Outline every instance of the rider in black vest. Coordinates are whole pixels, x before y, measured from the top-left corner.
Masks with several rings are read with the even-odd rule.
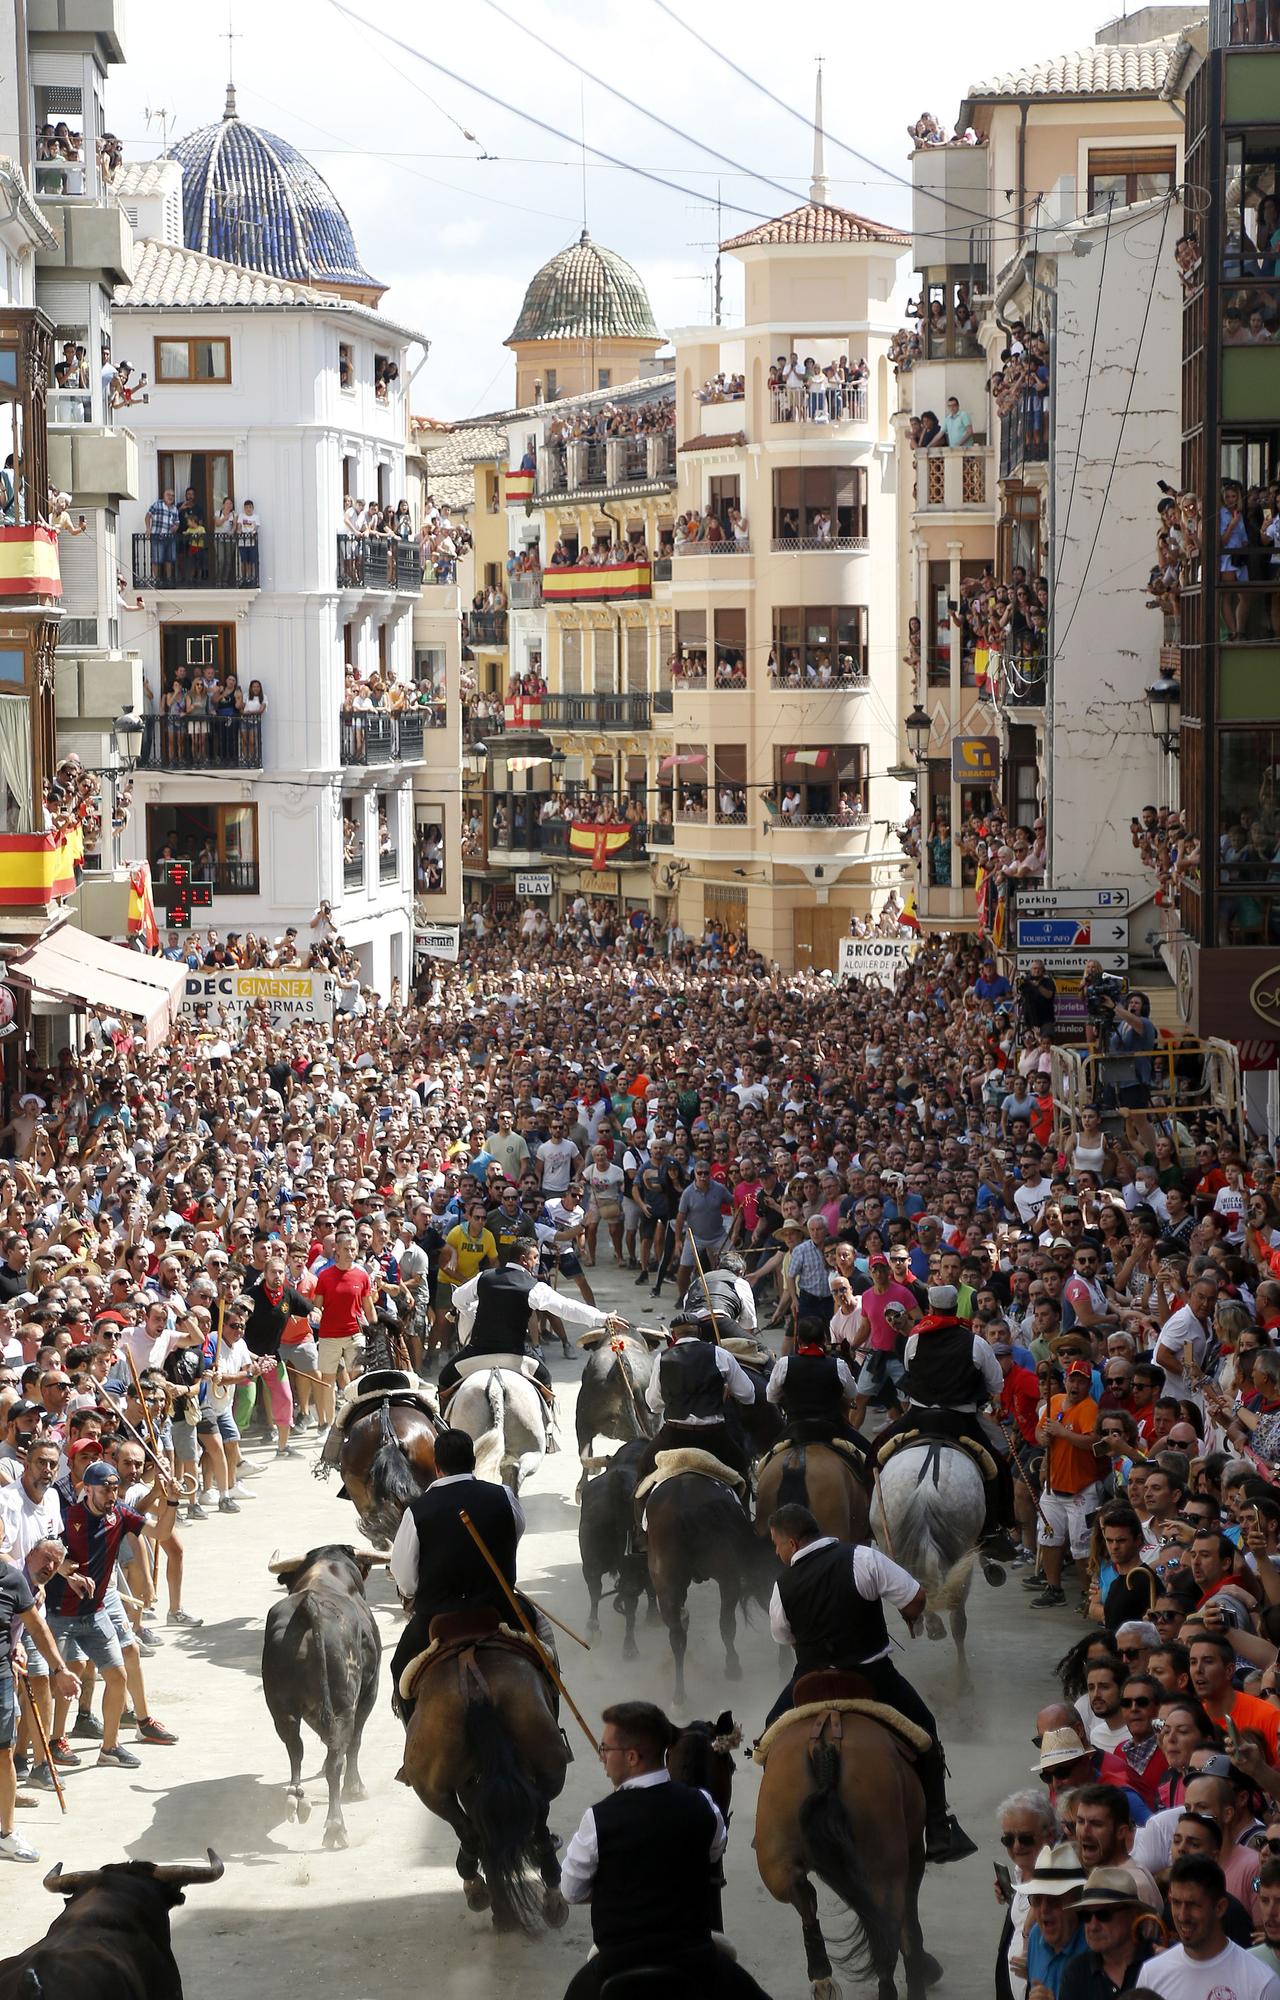
[[[895,1604],[910,1623],[924,1610],[925,1592],[912,1576],[876,1549],[820,1537],[816,1518],[804,1506],[784,1505],[773,1514],[769,1527],[775,1549],[784,1566],[770,1605],[770,1628],[778,1643],[794,1645],[796,1662],[792,1679],[769,1712],[766,1727],[793,1705],[793,1685],[807,1674],[831,1669],[857,1673],[868,1684],[873,1698],[892,1706],[929,1733],[932,1747],[918,1757],[916,1766],[925,1796],[927,1858],[937,1861],[960,1859],[976,1850],[949,1813],[945,1784],[945,1762],[934,1717],[914,1688],[892,1665],[883,1599]]]
[[[846,1421],[847,1407],[856,1399],[856,1383],[846,1363],[827,1350],[828,1330],[824,1323],[807,1315],[797,1321],[792,1354],[781,1357],[772,1370],[767,1391],[768,1401],[779,1406],[786,1421],[785,1435],[798,1443],[823,1442],[837,1438],[856,1447],[863,1460],[870,1462],[872,1448]]]
[[[623,1702],[603,1711],[602,1755],[614,1791],[586,1812],[564,1854],[561,1888],[569,1903],[590,1902],[592,1932],[597,1954],[571,1980],[564,2000],[596,2000],[606,1980],[632,1969],[656,1966],[668,1975],[668,1990],[678,1993],[697,1991],[720,2000],[762,2000],[761,1989],[737,1964],[716,1952],[712,1938],[713,1873],[728,1836],[719,1811],[706,1793],[668,1778],[664,1756],[674,1733],[663,1711],[646,1702]]]
[[[658,1452],[692,1448],[706,1451],[748,1478],[749,1455],[725,1419],[725,1394],[744,1406],[755,1402],[755,1385],[732,1355],[715,1343],[710,1320],[691,1322],[682,1313],[671,1326],[672,1341],[652,1371],[646,1398],[650,1410],[663,1414],[662,1424],[638,1463],[637,1482],[653,1470]]]
[[[509,1586],[515,1588],[518,1541],[525,1527],[523,1512],[510,1488],[474,1477],[474,1443],[465,1432],[445,1430],[436,1439],[437,1479],[406,1508],[391,1553],[391,1573],[405,1600],[412,1599],[412,1613],[402,1633],[392,1661],[393,1705],[407,1723],[414,1702],[397,1694],[404,1665],[429,1645],[431,1620],[440,1614],[468,1609],[496,1611],[507,1624],[516,1623],[511,1605],[460,1518],[465,1509]],[[540,1615],[533,1621],[543,1643],[549,1646],[551,1627]]]
[[[721,1337],[733,1336],[740,1332],[753,1330],[756,1324],[753,1301],[749,1310],[739,1289],[737,1276],[730,1268],[718,1268],[710,1272],[695,1276],[689,1285],[682,1301],[682,1312],[697,1320],[714,1315]]]
[[[1012,1478],[1007,1461],[979,1420],[978,1409],[989,1401],[998,1403],[1004,1382],[998,1359],[986,1339],[955,1313],[957,1295],[953,1286],[932,1286],[929,1293],[930,1313],[918,1322],[905,1346],[907,1411],[878,1434],[876,1452],[893,1436],[914,1432],[971,1441],[982,1447],[996,1465],[995,1478],[984,1479],[987,1510],[980,1547],[985,1555],[1010,1557],[1015,1552],[1007,1531],[1014,1523]]]

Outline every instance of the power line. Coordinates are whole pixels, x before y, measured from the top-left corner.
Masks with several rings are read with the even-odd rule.
[[[338,0],[329,0],[329,4],[343,17],[362,29],[380,36],[407,55],[445,76],[460,87],[471,91],[496,107],[549,134],[564,144],[575,145],[572,136],[465,78],[391,33],[374,20],[356,13]],[[625,161],[593,145],[587,150],[607,163],[690,199],[700,198],[695,191],[648,170]],[[729,207],[757,222],[771,220],[764,212],[747,208],[741,204],[729,203]]]
[[[653,0],[653,4],[697,41],[700,45],[726,65],[739,77],[792,117],[808,127],[810,122],[801,112],[744,69],[714,43],[708,40],[664,0]],[[852,156],[914,192],[913,180],[885,167],[835,135],[824,125],[824,137]],[[947,206],[957,213],[971,216],[985,226],[990,227],[991,216],[948,199]]]

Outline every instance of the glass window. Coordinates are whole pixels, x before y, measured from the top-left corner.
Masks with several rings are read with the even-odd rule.
[[[1175,148],[1158,148],[1148,151],[1090,152],[1088,166],[1088,209],[1090,213],[1105,212],[1108,207],[1118,208],[1168,193],[1173,189],[1176,167]]]
[[[822,748],[807,745],[775,751],[775,797],[782,822],[830,824],[854,823],[865,815],[869,780],[869,745],[854,743]]]
[[[157,382],[227,383],[230,379],[230,338],[199,338],[157,337],[154,344],[155,362],[155,375]]]
[[[865,605],[842,605],[833,607],[779,607],[775,609],[771,675],[781,687],[840,685],[845,680],[864,677],[868,666],[868,614]]]
[[[153,869],[162,861],[185,860],[191,863],[195,879],[213,881],[215,893],[255,895],[259,894],[259,864],[257,852],[257,805],[225,805],[187,802],[152,805],[147,808],[148,852]]]
[[[774,541],[783,542],[800,541],[835,545],[867,537],[866,467],[786,467],[774,472]]]

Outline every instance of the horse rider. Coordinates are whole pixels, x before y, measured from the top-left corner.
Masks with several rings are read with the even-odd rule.
[[[868,1685],[871,1697],[894,1708],[929,1733],[931,1748],[918,1756],[916,1766],[926,1801],[926,1858],[937,1862],[961,1859],[977,1850],[951,1814],[947,1801],[945,1760],[935,1719],[915,1689],[893,1666],[883,1603],[896,1605],[909,1625],[923,1612],[926,1592],[915,1578],[873,1546],[849,1544],[819,1533],[818,1523],[807,1507],[789,1503],[777,1509],[770,1519],[770,1536],[783,1568],[770,1602],[770,1629],[777,1643],[795,1648],[795,1671],[765,1720],[767,1726],[794,1705],[793,1686],[807,1674],[832,1670],[854,1673]]]
[[[660,1967],[671,1994],[698,1993],[719,2000],[764,2000],[761,1987],[735,1962],[716,1949],[711,1921],[714,1870],[727,1845],[727,1828],[708,1793],[670,1778],[664,1759],[674,1733],[664,1711],[647,1701],[623,1701],[603,1710],[600,1752],[612,1794],[587,1810],[564,1853],[560,1888],[568,1903],[590,1903],[595,1955],[572,1977],[563,2000],[597,2000],[607,1981],[634,1969]]]
[[[716,1270],[694,1276],[681,1302],[683,1313],[701,1318],[713,1315],[723,1328],[732,1333],[755,1331],[758,1325],[755,1295],[745,1276],[745,1264],[738,1253],[728,1250],[721,1254]]]
[[[552,1379],[544,1359],[534,1354],[529,1342],[529,1320],[532,1312],[551,1313],[590,1329],[620,1325],[616,1317],[558,1293],[538,1278],[539,1246],[531,1237],[517,1239],[506,1265],[482,1271],[454,1289],[460,1345],[441,1368],[438,1379],[442,1411],[460,1378],[460,1363],[482,1355],[518,1355],[536,1359],[533,1377],[544,1391],[544,1421],[550,1430]]]
[[[696,1447],[714,1456],[749,1480],[749,1456],[727,1421],[724,1408],[726,1395],[745,1407],[755,1404],[755,1386],[737,1360],[717,1343],[710,1317],[691,1317],[682,1310],[671,1323],[671,1342],[652,1371],[645,1399],[650,1410],[662,1416],[661,1426],[637,1464],[638,1482],[653,1470],[658,1453]]]
[[[1004,1373],[989,1341],[956,1315],[957,1290],[949,1284],[929,1287],[930,1312],[917,1322],[905,1346],[907,1411],[878,1434],[876,1444],[877,1455],[892,1436],[915,1432],[975,1443],[995,1462],[996,1475],[984,1480],[987,1511],[979,1547],[983,1554],[1008,1559],[1015,1551],[1007,1531],[1014,1523],[1012,1478],[1007,1462],[978,1417],[979,1408],[989,1402],[1000,1403]]]
[[[434,1444],[438,1477],[405,1509],[390,1555],[390,1572],[402,1596],[413,1607],[392,1659],[393,1707],[407,1725],[415,1703],[399,1693],[400,1675],[407,1664],[430,1644],[430,1624],[436,1616],[470,1609],[495,1611],[509,1623],[515,1623],[511,1605],[460,1518],[465,1510],[511,1589],[516,1589],[517,1546],[525,1527],[524,1512],[510,1487],[476,1478],[474,1443],[467,1433],[448,1429],[438,1435]],[[542,1644],[555,1657],[552,1626],[530,1601],[521,1599]]]
[[[857,1400],[857,1385],[845,1361],[829,1352],[827,1325],[807,1314],[797,1319],[792,1352],[779,1358],[772,1369],[766,1391],[768,1401],[781,1408],[789,1433],[801,1442],[838,1440],[857,1447],[869,1484],[872,1447],[847,1422],[847,1411]]]

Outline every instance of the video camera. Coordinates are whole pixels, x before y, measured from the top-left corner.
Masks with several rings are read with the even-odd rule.
[[[1082,983],[1082,994],[1090,1021],[1098,1022],[1113,1014],[1117,1003],[1123,998],[1124,984],[1119,977],[1099,972],[1086,976]]]

